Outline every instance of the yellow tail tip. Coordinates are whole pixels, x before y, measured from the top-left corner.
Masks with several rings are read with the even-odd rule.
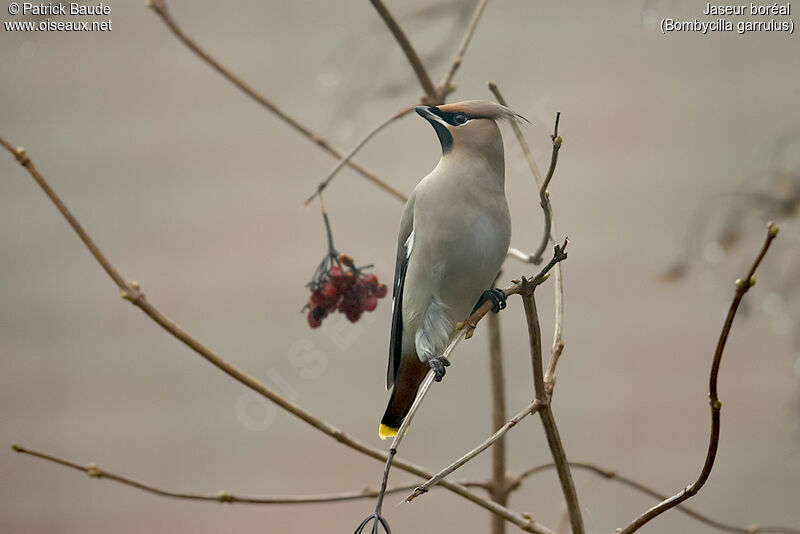
[[[396,436],[399,429],[390,427],[384,424],[380,424],[378,434],[381,440],[385,440],[391,437]]]

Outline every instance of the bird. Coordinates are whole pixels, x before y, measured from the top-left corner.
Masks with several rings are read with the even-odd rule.
[[[495,314],[505,307],[506,296],[502,290],[491,287],[507,254],[511,235],[511,221],[505,193],[504,147],[498,122],[527,120],[506,107],[489,101],[472,100],[436,106],[416,106],[415,111],[432,125],[440,143],[442,155],[436,167],[418,183],[405,204],[399,231],[393,289],[393,306],[386,387],[391,390],[389,401],[379,426],[379,437],[384,440],[396,435],[416,396],[418,388],[430,370],[434,371],[436,381],[441,381],[450,362],[442,355],[459,323],[488,299],[492,300]]]

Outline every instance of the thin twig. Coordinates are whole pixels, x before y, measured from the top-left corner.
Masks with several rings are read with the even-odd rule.
[[[555,373],[557,364],[564,349],[563,332],[563,315],[564,311],[563,290],[563,273],[560,263],[555,269],[554,300],[555,314],[553,344],[551,351],[551,356],[544,378],[545,384],[548,394],[552,395],[555,384]],[[557,128],[560,113],[556,119],[556,124],[552,138],[553,144],[553,153],[551,153],[551,165],[548,173],[549,177],[547,181],[543,179],[522,131],[517,123],[512,121],[511,126],[523,154],[529,166],[540,192],[540,200],[542,200],[542,191],[545,193],[555,167],[553,157],[557,152],[555,145],[555,138],[558,137]],[[547,194],[546,198],[549,211],[544,213],[549,230],[544,233],[554,245],[560,241],[558,235],[552,206]],[[535,263],[536,254],[527,254],[515,249],[509,249],[509,255],[524,262]],[[489,88],[499,103],[508,107],[508,104],[496,84],[488,81]],[[549,226],[547,222],[549,212]]]
[[[709,443],[705,462],[696,480],[678,493],[664,500],[635,519],[630,524],[620,531],[620,534],[631,534],[654,518],[698,493],[708,479],[712,470],[719,444],[720,430],[720,413],[722,404],[718,396],[717,383],[723,353],[736,313],[745,294],[755,283],[755,272],[778,233],[778,227],[769,222],[766,238],[762,247],[745,278],[736,281],[736,290],[717,343],[709,378],[709,395],[711,414],[711,429]]]
[[[412,67],[428,99],[426,103],[433,105],[440,104],[439,95],[427,71],[407,36],[382,0],[369,0],[384,21],[396,40]]]
[[[487,449],[518,423],[527,416],[540,410],[545,403],[537,399],[507,422],[487,439],[419,486],[405,499],[408,503],[424,493],[430,488],[444,480],[447,476]],[[566,247],[569,242],[565,241],[563,246],[555,246],[553,258],[536,276],[529,280],[523,279],[511,287],[504,290],[508,296],[515,294],[526,294],[545,281],[550,270],[559,263],[567,258]],[[491,310],[492,302],[486,302],[464,322],[466,326],[463,330],[459,331],[459,335],[471,328],[487,313]],[[457,336],[454,341],[461,341]],[[432,373],[429,373],[428,378],[432,378]]]
[[[487,324],[489,347],[489,369],[491,392],[491,428],[495,429],[501,427],[507,419],[506,411],[505,380],[503,367],[503,351],[500,321],[498,314],[490,314],[487,319]],[[509,489],[507,478],[507,453],[505,440],[501,438],[494,446],[491,454],[490,495],[494,501],[502,505],[506,505],[508,501]],[[490,534],[506,534],[506,522],[491,514],[490,519]],[[496,287],[499,272],[491,287]]]
[[[167,8],[166,0],[148,0],[148,6],[153,9],[176,37],[193,52],[221,75],[232,83],[252,99],[281,119],[305,137],[313,142],[329,154],[338,159],[343,158],[343,153],[326,139],[301,123],[253,88],[214,58],[181,30]],[[405,201],[405,195],[376,174],[359,163],[351,160],[346,164],[365,178],[399,200]]]
[[[540,188],[539,194],[540,198],[540,205],[544,214],[544,228],[540,244],[535,253],[532,255],[531,262],[538,265],[542,261],[542,257],[551,239],[551,235],[552,215],[549,196],[547,189],[552,178],[556,167],[559,153],[563,140],[558,134],[558,128],[560,117],[560,112],[556,114],[554,132],[551,136],[552,142],[552,150],[550,164],[547,174]]]
[[[567,534],[570,523],[569,507],[564,503],[563,503],[560,510],[558,522],[556,523],[555,530],[558,534]],[[590,489],[595,488],[599,485],[599,477],[590,477],[586,478],[576,491],[580,494],[582,500],[586,501],[588,496],[591,494]]]
[[[448,70],[439,84],[438,93],[439,98],[443,103],[446,98],[454,89],[451,85],[453,79],[463,60],[464,55],[469,44],[475,32],[481,17],[487,4],[487,0],[479,0],[460,44]]]
[[[413,492],[406,497],[404,501],[409,502],[426,493],[433,487],[441,483],[445,478],[480,454],[500,439],[512,428],[529,415],[537,413],[542,407],[542,402],[535,400],[508,421],[494,433],[477,446],[468,452],[422,484],[415,487]]]
[[[513,131],[536,182],[537,188],[541,188],[543,181],[541,173],[534,159],[529,146],[520,127],[516,121],[508,121]],[[509,107],[505,99],[501,93],[497,85],[493,82],[488,82],[488,86],[498,102],[502,105]]]
[[[222,491],[212,495],[189,492],[179,492],[167,490],[114,473],[102,469],[92,462],[84,466],[68,460],[17,445],[11,445],[14,451],[41,459],[83,472],[92,478],[110,480],[158,496],[185,500],[204,501],[212,501],[226,503],[259,504],[298,504],[339,502],[373,498],[379,494],[377,489],[369,488],[353,491],[311,495],[289,495],[258,497],[237,495]],[[386,489],[386,494],[404,492],[414,488],[416,484],[407,484]]]
[[[304,202],[306,206],[323,191],[337,174],[365,144],[384,128],[393,122],[403,117],[413,110],[415,106],[409,106],[393,114],[379,124],[371,130],[343,157],[339,161],[323,180],[318,185],[315,192]]]
[[[15,148],[0,136],[0,145],[7,149],[26,169],[65,218],[75,232],[120,290],[121,296],[136,306],[169,333],[217,368],[250,389],[270,400],[280,407],[318,430],[350,448],[376,460],[385,461],[389,456],[383,450],[370,446],[300,407],[256,379],[240,370],[222,358],[164,315],[147,300],[136,282],[127,282],[105,256],[40,173],[22,148]],[[499,505],[470,491],[462,485],[445,481],[442,486],[480,506],[499,515],[528,532],[543,532],[538,524],[527,516]],[[425,479],[430,478],[434,474],[407,460],[396,458],[394,464],[403,470]],[[485,315],[491,307],[491,302],[480,310]]]
[[[674,508],[704,524],[722,531],[740,534],[800,534],[800,529],[776,526],[763,526],[753,525],[742,527],[721,522],[710,518],[698,512],[684,504],[679,504]],[[620,474],[617,471],[586,462],[569,462],[570,469],[588,471],[608,480],[614,481],[656,499],[663,500],[669,497],[641,483]],[[513,480],[519,483],[530,476],[555,468],[555,464],[551,462],[533,467],[525,471]]]
[[[540,326],[533,287],[523,293],[523,301],[529,335],[536,400],[543,404],[539,412],[560,482],[569,514],[573,534],[584,534],[584,527],[579,502],[566,455],[564,451],[544,383]]]
[[[546,391],[549,396],[552,396],[556,380],[556,368],[565,346],[563,339],[564,297],[563,276],[563,271],[562,267],[559,263],[554,270],[554,306],[555,310],[553,343],[551,349],[551,356],[544,377]],[[551,206],[551,237],[554,242],[558,243],[558,234]]]

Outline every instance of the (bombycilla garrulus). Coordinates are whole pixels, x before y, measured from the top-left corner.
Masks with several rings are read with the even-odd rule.
[[[395,435],[414,401],[418,388],[431,368],[439,381],[450,363],[441,356],[454,332],[457,323],[467,318],[471,311],[489,297],[493,300],[495,313],[505,306],[505,296],[500,289],[490,289],[509,249],[511,229],[509,212],[505,195],[504,150],[498,120],[516,121],[523,118],[504,106],[486,101],[467,101],[439,106],[418,106],[415,111],[432,125],[440,141],[443,156],[433,171],[420,181],[408,199],[401,220],[394,281],[393,313],[386,388],[393,388],[379,428],[379,436],[384,439]]]

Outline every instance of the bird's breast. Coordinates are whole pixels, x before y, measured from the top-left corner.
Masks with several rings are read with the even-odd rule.
[[[466,317],[483,291],[489,289],[506,256],[510,238],[510,222],[505,197],[501,195],[497,202],[491,202],[480,205],[442,205],[425,220],[415,221],[415,241],[406,284],[412,314],[422,309],[432,297],[444,304],[454,322],[460,321]]]

